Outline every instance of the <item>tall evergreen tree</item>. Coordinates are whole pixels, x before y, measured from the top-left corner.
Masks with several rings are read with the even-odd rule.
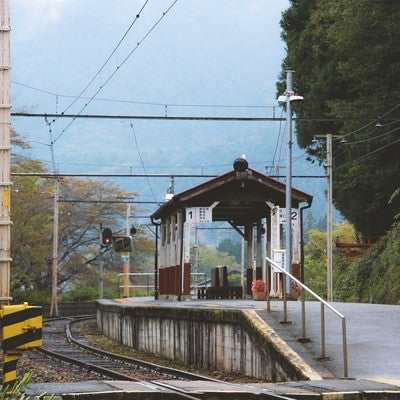
[[[338,0],[334,2],[327,0],[292,0],[289,9],[283,14],[281,24],[283,31],[282,36],[287,46],[287,56],[284,61],[278,89],[281,94],[284,87],[285,69],[295,69],[295,88],[305,99],[294,107],[299,118],[318,119],[318,121],[302,121],[297,124],[297,136],[299,145],[307,149],[311,157],[321,162],[325,160],[325,143],[321,142],[318,147],[312,146],[313,136],[327,133],[343,135],[347,143],[334,142],[334,192],[333,196],[335,205],[366,239],[384,234],[390,227],[400,207],[399,201],[388,201],[399,186],[400,155],[400,81],[397,75],[400,68],[400,50],[398,44],[400,33],[400,3],[396,0]]]

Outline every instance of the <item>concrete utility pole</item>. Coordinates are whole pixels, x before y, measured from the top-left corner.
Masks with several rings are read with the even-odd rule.
[[[55,182],[54,191],[53,226],[53,242],[52,265],[52,294],[50,312],[50,316],[58,316],[58,307],[57,292],[58,270],[58,221],[59,213],[58,209],[59,191],[59,181],[56,177]]]
[[[0,305],[7,305],[11,299],[10,292],[10,273],[11,255],[10,248],[11,244],[10,233],[11,219],[10,221],[11,208],[11,204],[10,159],[11,138],[10,117],[11,108],[10,101],[10,15],[9,0],[0,0],[0,106]]]
[[[314,138],[326,138],[326,166],[327,188],[326,195],[327,225],[327,301],[332,303],[333,299],[333,250],[332,246],[333,236],[332,230],[333,225],[332,220],[332,191],[333,193],[332,184],[332,139],[333,137],[337,138],[342,136],[338,135],[327,134],[325,135],[315,135]]]
[[[327,145],[327,162],[326,166],[327,180],[327,280],[327,301],[332,303],[333,299],[333,261],[332,238],[332,137],[331,133],[326,135]]]

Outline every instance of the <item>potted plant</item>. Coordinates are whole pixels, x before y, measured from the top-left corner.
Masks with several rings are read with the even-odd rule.
[[[252,286],[251,288],[254,301],[255,300],[266,300],[266,283],[261,279],[257,279],[259,280],[255,280],[252,282]]]
[[[293,280],[291,282],[291,298],[294,300],[298,300],[299,296],[300,298],[302,288],[301,287],[298,283]]]

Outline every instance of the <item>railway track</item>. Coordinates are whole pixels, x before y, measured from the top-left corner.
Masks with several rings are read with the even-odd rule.
[[[88,344],[84,336],[79,328],[79,324],[90,319],[95,319],[91,316],[71,317],[48,319],[43,323],[43,347],[34,351],[47,357],[78,367],[105,379],[139,382],[145,381],[176,393],[176,399],[190,399],[195,400],[204,399],[204,397],[197,397],[174,389],[168,384],[168,380],[207,381],[226,385],[226,382],[201,375],[148,362],[134,358],[123,356],[96,348]],[[284,397],[262,393],[259,398],[274,399],[288,399]]]
[[[87,344],[84,336],[80,334],[79,329],[74,329],[76,325],[94,317],[80,317],[78,318],[60,318],[46,321],[43,328],[43,345],[38,351],[58,360],[75,365],[79,366],[104,377],[113,379],[137,381],[161,379],[166,380],[170,379],[193,380],[205,380],[218,382],[218,380],[184,371],[148,362],[134,358],[123,356],[96,348]]]

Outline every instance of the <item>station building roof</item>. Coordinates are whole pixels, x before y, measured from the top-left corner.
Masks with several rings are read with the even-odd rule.
[[[213,210],[213,221],[228,221],[235,225],[240,226],[258,222],[268,214],[270,208],[266,203],[271,203],[276,206],[285,207],[286,185],[282,182],[249,168],[241,172],[234,169],[224,174],[177,194],[151,215],[154,220],[163,219],[175,213],[179,210],[191,207],[209,207],[215,202],[220,202]],[[297,208],[299,204],[305,202],[311,205],[313,196],[292,187],[292,207]]]

